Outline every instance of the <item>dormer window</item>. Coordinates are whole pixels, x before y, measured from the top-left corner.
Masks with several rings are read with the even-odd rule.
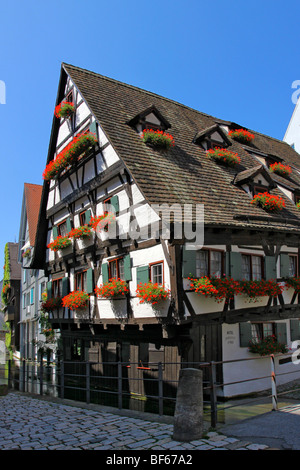
[[[198,132],[194,139],[194,143],[201,146],[204,150],[208,150],[213,149],[217,147],[222,148],[227,148],[231,143],[227,137],[226,134],[220,126],[216,124],[216,125],[210,127]]]
[[[135,116],[135,117],[128,121],[128,124],[133,127],[138,131],[136,132],[142,133],[144,129],[160,130],[165,131],[171,127],[170,123],[169,123],[154,105],[151,106]]]

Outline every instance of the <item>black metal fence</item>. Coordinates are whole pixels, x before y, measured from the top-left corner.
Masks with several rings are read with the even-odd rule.
[[[34,394],[43,395],[115,407],[122,409],[131,409],[164,415],[173,415],[175,410],[176,396],[180,370],[185,367],[201,368],[203,372],[203,391],[204,419],[214,427],[219,423],[224,409],[229,410],[237,406],[241,406],[240,402],[228,401],[224,404],[221,398],[224,387],[266,379],[270,389],[270,393],[243,400],[243,406],[248,406],[263,399],[271,404],[273,409],[277,409],[279,395],[276,380],[281,375],[290,374],[290,380],[294,380],[293,374],[297,373],[300,378],[300,365],[289,372],[275,370],[274,356],[270,355],[266,374],[256,377],[224,383],[217,382],[218,370],[228,364],[234,367],[236,363],[264,359],[259,357],[230,361],[198,363],[158,363],[148,364],[148,367],[142,367],[138,364],[118,362],[97,363],[91,362],[52,361],[10,360],[0,366],[0,384],[6,383],[9,389],[13,389]]]

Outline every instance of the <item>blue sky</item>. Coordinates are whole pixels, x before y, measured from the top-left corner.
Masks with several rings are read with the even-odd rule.
[[[299,59],[300,55],[299,0],[234,1],[168,0],[145,2],[114,0],[90,0],[86,2],[78,0],[24,1],[5,2],[0,0],[0,37],[1,41],[0,80],[5,83],[6,104],[0,104],[0,154],[2,165],[0,180],[2,223],[0,234],[0,263],[4,264],[4,246],[7,241],[18,241],[22,198],[24,182],[42,184],[42,173],[45,167],[61,62],[66,62],[157,93],[214,116],[232,121],[282,140],[294,108],[292,82],[300,80]]]

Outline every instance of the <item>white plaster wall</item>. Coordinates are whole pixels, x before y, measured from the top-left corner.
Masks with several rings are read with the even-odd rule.
[[[113,145],[108,145],[107,147],[102,150],[102,153],[104,158],[106,162],[108,167],[119,161],[119,157],[118,156],[114,150],[112,146]]]

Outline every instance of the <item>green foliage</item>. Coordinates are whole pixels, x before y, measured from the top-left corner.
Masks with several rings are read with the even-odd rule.
[[[3,284],[3,289],[6,284],[9,284],[10,278],[10,259],[9,252],[8,243],[6,243],[4,251],[4,259],[5,263],[4,265]],[[4,291],[2,290],[1,294],[1,298],[4,305],[7,305],[7,296],[5,290]]]

